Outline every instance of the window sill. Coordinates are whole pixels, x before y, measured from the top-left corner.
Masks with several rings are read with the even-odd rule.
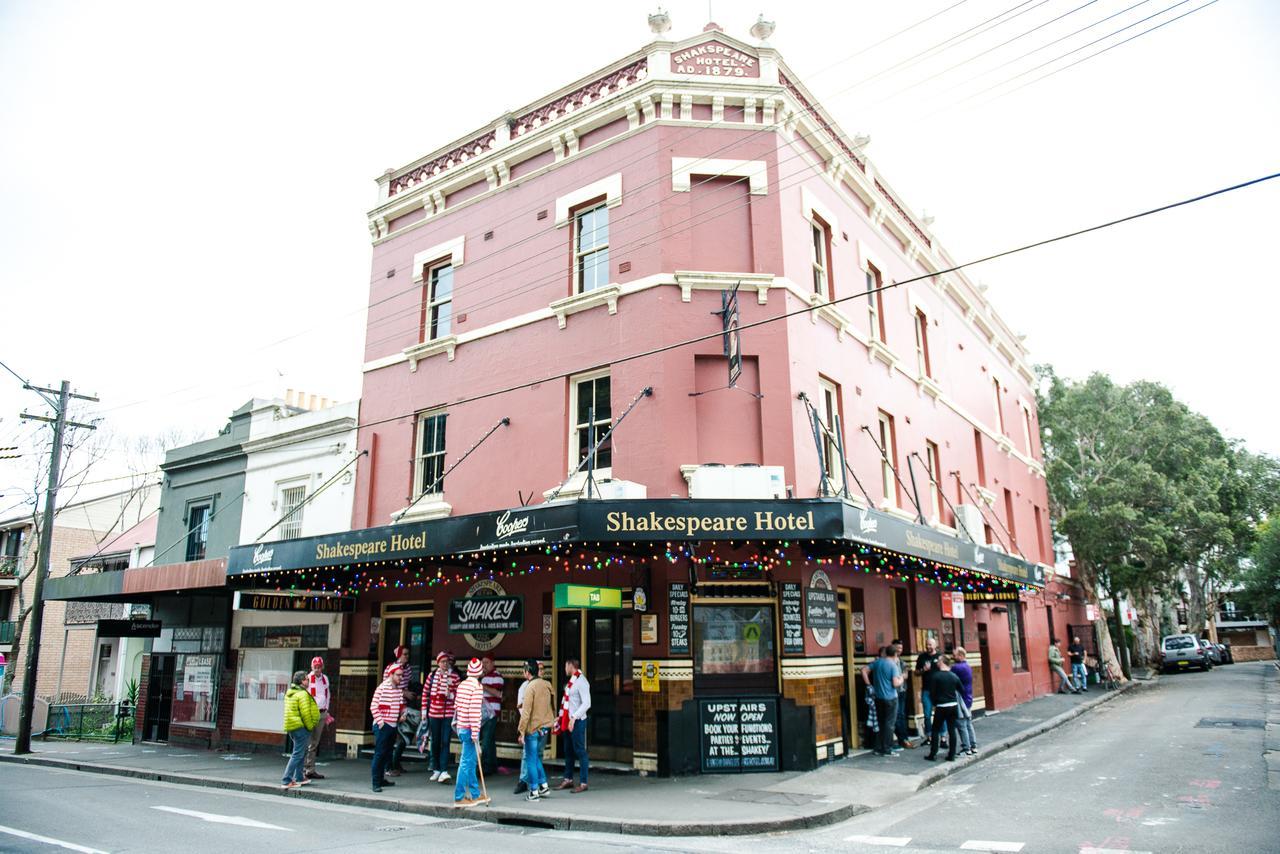
[[[587,473],[583,471],[575,474],[564,483],[556,497],[556,501],[575,500],[586,497],[586,481]],[[603,480],[612,480],[612,467],[595,469],[594,474],[595,481],[597,488]],[[552,495],[557,493],[555,487],[543,493],[544,500],[550,501]]]
[[[825,296],[814,293],[809,296],[809,303],[816,309],[810,313],[811,322],[816,323],[819,318],[825,320],[835,328],[838,340],[843,340],[844,334],[851,324],[851,319],[838,308],[830,303]]]
[[[458,341],[456,335],[451,335],[416,344],[403,350],[403,355],[408,359],[411,372],[416,372],[419,362],[439,353],[443,352],[447,353],[448,361],[452,362],[455,356],[455,352]]]
[[[567,328],[567,316],[602,305],[607,305],[609,316],[617,313],[618,300],[621,293],[621,286],[617,284],[609,284],[587,292],[577,294],[552,302],[549,307],[556,318],[560,329]]]
[[[997,444],[1001,451],[1004,452],[1007,456],[1012,455],[1013,449],[1013,442],[1006,436],[1001,435],[997,437]]]
[[[935,399],[940,398],[942,394],[942,390],[940,386],[932,377],[926,375],[922,375],[917,378],[918,386],[924,393]]]
[[[432,498],[425,498],[405,511],[398,511],[401,515],[397,516],[393,513],[393,518],[396,523],[415,522],[441,518],[451,515],[452,506],[443,500],[443,495]]]
[[[877,359],[882,362],[891,369],[897,365],[900,360],[898,356],[881,341],[876,338],[870,338],[867,343],[869,355],[869,359]]]
[[[979,497],[988,505],[994,507],[996,499],[995,493],[988,489],[982,486],[976,486],[976,491]]]

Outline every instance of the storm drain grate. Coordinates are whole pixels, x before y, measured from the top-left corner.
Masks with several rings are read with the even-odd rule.
[[[1243,729],[1265,729],[1264,721],[1257,719],[1233,718],[1203,718],[1196,724],[1196,728]]]
[[[803,793],[739,789],[731,790],[711,797],[715,799],[737,802],[760,804],[801,806],[819,800],[821,796]]]
[[[381,832],[390,832],[390,833],[407,831],[408,827],[407,826],[391,825],[386,826],[382,826],[375,828],[376,831]]]

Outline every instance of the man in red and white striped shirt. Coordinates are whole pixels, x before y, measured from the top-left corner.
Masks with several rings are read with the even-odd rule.
[[[397,663],[387,667],[385,679],[374,692],[370,707],[373,720],[373,731],[375,739],[374,753],[371,765],[372,791],[381,793],[383,786],[393,786],[394,782],[384,779],[390,759],[398,724],[404,713],[405,706],[400,683],[403,669]]]
[[[309,779],[324,779],[324,776],[316,771],[316,755],[328,721],[330,701],[330,684],[324,672],[324,658],[316,655],[312,660],[312,669],[303,685],[314,699],[319,711],[319,716],[316,726],[312,729],[304,763],[304,776]]]
[[[428,724],[431,741],[431,760],[432,772],[430,780],[444,783],[450,779],[449,771],[451,727],[459,678],[449,654],[442,651],[436,657],[437,668],[424,680],[422,713]]]
[[[478,749],[484,696],[484,690],[479,680],[483,670],[480,660],[473,657],[468,665],[467,676],[458,689],[456,705],[455,720],[462,750],[454,796],[454,805],[463,807],[489,802],[482,792],[477,778]]]

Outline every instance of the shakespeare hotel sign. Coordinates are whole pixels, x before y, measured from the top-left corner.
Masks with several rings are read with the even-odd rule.
[[[704,76],[721,76],[758,78],[760,74],[757,59],[718,41],[709,41],[694,47],[688,48],[672,54],[671,61],[671,72]]]

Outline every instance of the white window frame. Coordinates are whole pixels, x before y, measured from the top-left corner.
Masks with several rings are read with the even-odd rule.
[[[413,495],[414,501],[423,496],[425,488],[431,484],[426,483],[423,474],[423,464],[428,456],[440,456],[440,472],[443,473],[446,467],[445,462],[447,454],[447,408],[438,408],[419,413],[415,419],[413,470]],[[440,451],[423,452],[423,426],[427,419],[443,416],[445,420],[445,445]],[[435,492],[427,494],[427,496],[443,496],[443,482]]]
[[[815,294],[825,300],[831,300],[830,251],[831,234],[828,226],[821,219],[814,217],[809,222],[811,231],[813,280]]]
[[[863,268],[865,280],[864,292],[868,298],[869,326],[869,339],[885,345],[884,314],[883,288],[884,284],[883,271],[877,266],[872,263],[867,263]],[[873,293],[872,276],[872,270],[877,275]]]
[[[929,485],[930,493],[930,505],[934,512],[936,522],[940,524],[944,518],[942,496],[939,486],[941,479],[940,449],[936,442],[926,439],[925,444],[926,470],[930,477]]]
[[[1005,437],[1008,435],[1005,422],[1001,397],[1001,384],[999,378],[993,374],[992,377],[993,400],[995,412],[995,422],[994,426],[998,436]]]
[[[567,415],[568,431],[568,472],[572,472],[577,468],[580,461],[578,457],[578,428],[586,425],[577,424],[578,390],[580,383],[592,381],[605,377],[611,377],[611,369],[604,369],[570,377],[569,406]],[[594,469],[594,474],[597,479],[608,479],[612,477],[612,456],[610,467],[598,467]],[[612,425],[612,417],[606,421],[598,418],[596,424]],[[601,434],[597,429],[597,441]],[[612,404],[610,408],[612,416]]]
[[[1031,412],[1030,407],[1026,401],[1019,397],[1018,404],[1020,410],[1025,443],[1026,453],[1029,458],[1034,458],[1034,450],[1032,440],[1032,433]]]
[[[764,195],[768,193],[767,163],[762,160],[711,159],[698,157],[672,157],[672,192],[690,192],[693,175],[713,177],[743,177],[748,179],[749,195]]]
[[[280,521],[278,540],[290,539],[303,536],[303,522],[305,515],[305,506],[286,521],[284,517],[288,510],[285,499],[285,492],[294,489],[303,489],[302,499],[296,506],[304,505],[310,495],[310,477],[302,477],[276,482],[276,508]],[[297,532],[289,534],[290,529]]]
[[[895,472],[896,454],[894,435],[893,416],[880,409],[877,413],[877,419],[879,435],[879,443],[884,452],[881,460],[883,500],[882,506],[895,508],[900,506]]]
[[[608,207],[607,200],[602,199],[594,203],[588,201],[572,212],[573,288],[575,294],[584,294],[599,290],[607,286],[611,277],[609,273]],[[581,220],[584,214],[601,211],[605,217],[606,238],[602,245],[595,245],[585,250],[581,248],[582,228]],[[604,253],[605,261],[606,281],[598,284],[588,290],[584,288],[582,263],[585,258]]]
[[[825,472],[827,478],[833,488],[841,482],[841,460],[838,459],[840,446],[843,442],[837,443],[835,436],[837,427],[835,419],[839,413],[840,401],[839,386],[823,377],[819,377],[819,404],[818,409],[819,419],[826,431],[822,436]]]
[[[465,256],[465,235],[454,238],[419,252],[415,253],[413,263],[413,282],[418,283],[423,282],[426,270],[429,265],[438,264],[447,258],[452,266],[456,269],[464,264]]]
[[[423,280],[426,291],[425,308],[421,332],[421,339],[423,343],[449,337],[452,333],[453,321],[452,301],[455,290],[456,268],[450,260],[441,259],[438,263],[429,265],[424,271]],[[439,271],[449,268],[451,281],[448,299],[439,300],[435,292]],[[437,334],[435,330],[436,323],[435,312],[446,303],[450,308],[450,327],[443,335]]]
[[[933,379],[931,359],[928,350],[928,315],[922,306],[912,305],[915,346],[917,357],[918,377]]]
[[[608,207],[612,208],[622,203],[623,194],[622,173],[613,174],[593,183],[577,189],[557,198],[555,202],[555,224],[557,228],[568,226],[574,209],[597,197],[603,197]]]

